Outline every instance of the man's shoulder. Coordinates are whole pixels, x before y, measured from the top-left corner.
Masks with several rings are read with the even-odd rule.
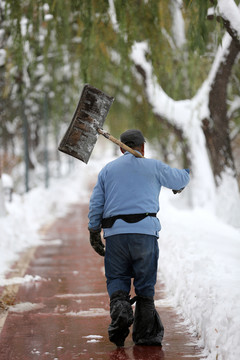
[[[126,156],[123,155],[107,163],[102,169],[104,171],[110,168],[125,162],[127,163],[129,162],[129,158]],[[163,162],[160,160],[149,158],[137,158],[135,159],[139,161],[139,165],[141,165],[141,161],[142,162],[147,165],[151,166],[158,165],[163,165]],[[131,155],[130,153],[130,155],[134,157],[134,155]]]
[[[101,172],[103,172],[107,170],[113,166],[123,160],[121,160],[122,158],[122,156],[119,157],[110,161],[106,164],[104,166],[101,170]]]

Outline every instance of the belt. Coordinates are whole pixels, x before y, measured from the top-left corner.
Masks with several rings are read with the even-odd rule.
[[[111,228],[117,219],[121,219],[128,223],[135,223],[140,221],[149,216],[154,217],[156,217],[156,213],[142,213],[138,214],[129,214],[123,215],[125,214],[119,215],[118,215],[102,219],[102,228]]]

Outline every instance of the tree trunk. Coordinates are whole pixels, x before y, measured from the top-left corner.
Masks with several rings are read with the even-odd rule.
[[[226,167],[232,169],[236,174],[232,153],[229,134],[229,120],[227,116],[227,87],[232,67],[239,52],[239,49],[236,45],[233,39],[230,44],[228,55],[226,57],[219,67],[212,85],[209,96],[209,102],[210,118],[206,118],[202,120],[202,128],[204,132],[214,175],[216,182],[221,179],[221,175]]]

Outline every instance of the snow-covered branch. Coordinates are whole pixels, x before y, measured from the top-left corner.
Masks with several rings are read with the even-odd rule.
[[[172,30],[174,39],[177,47],[180,48],[186,43],[185,30],[184,20],[182,14],[181,10],[182,4],[182,0],[171,0],[171,5],[170,9],[172,14],[173,20]]]
[[[193,109],[191,106],[191,101],[189,100],[176,101],[169,97],[158,82],[153,70],[152,65],[150,61],[146,60],[146,55],[149,50],[147,42],[135,42],[132,48],[131,58],[134,62],[135,66],[141,68],[144,74],[145,88],[146,95],[150,104],[152,105],[153,112],[168,120],[171,124],[187,132],[189,128],[188,119],[192,122],[192,113]]]
[[[114,4],[114,0],[110,0],[108,1],[109,3],[109,8],[108,12],[113,28],[116,33],[119,33],[119,25],[117,21],[117,18]]]
[[[231,24],[231,28],[237,33],[239,38],[240,38],[240,10],[235,1],[233,0],[218,0],[218,10],[219,14],[223,19],[227,21]]]
[[[221,17],[222,19],[226,29],[231,36],[236,42],[239,48],[240,46],[240,4],[238,7],[234,0],[218,0],[216,9],[217,15]]]
[[[192,184],[194,192],[191,196],[191,201],[193,205],[199,206],[206,206],[206,204],[210,204],[214,197],[215,191],[215,187],[210,164],[207,153],[205,139],[201,127],[201,123],[200,119],[207,113],[206,103],[206,94],[202,93],[202,98],[189,100],[175,101],[167,95],[158,82],[156,77],[153,72],[152,65],[146,58],[146,54],[148,50],[148,46],[147,42],[136,43],[132,48],[132,52],[131,57],[136,67],[140,68],[144,77],[144,85],[147,98],[149,103],[152,107],[154,113],[166,119],[172,125],[183,131],[184,136],[188,141],[190,152],[190,157],[192,161],[192,173],[193,177]],[[204,174],[202,170],[204,167]]]
[[[202,93],[209,93],[214,82],[216,77],[216,75],[221,64],[225,61],[227,56],[229,52],[229,48],[231,44],[232,39],[230,35],[226,32],[222,40],[222,42],[219,46],[208,76],[204,83],[202,85],[195,97],[196,98],[200,96],[201,97],[202,97]]]
[[[236,111],[240,109],[240,97],[238,96],[236,96],[233,101],[229,102],[229,105],[228,114],[227,114],[229,119],[231,119],[231,118]]]

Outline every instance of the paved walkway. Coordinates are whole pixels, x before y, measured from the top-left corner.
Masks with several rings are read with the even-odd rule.
[[[43,234],[44,245],[30,251],[31,259],[28,265],[25,255],[25,273],[34,276],[40,276],[39,281],[28,282],[15,289],[16,295],[15,306],[11,307],[5,319],[2,318],[2,329],[0,337],[0,360],[27,360],[44,359],[64,360],[83,359],[103,360],[107,359],[116,360],[158,360],[162,359],[171,360],[178,360],[185,359],[192,360],[201,359],[201,350],[197,347],[195,339],[190,336],[173,309],[167,306],[164,297],[163,285],[158,281],[155,298],[163,305],[157,307],[166,330],[162,349],[154,347],[133,346],[131,335],[127,338],[124,349],[117,349],[114,344],[110,343],[107,336],[107,328],[110,321],[109,312],[109,300],[106,291],[103,263],[103,258],[96,254],[89,245],[87,226],[88,205],[74,205],[68,215],[55,221]]]

